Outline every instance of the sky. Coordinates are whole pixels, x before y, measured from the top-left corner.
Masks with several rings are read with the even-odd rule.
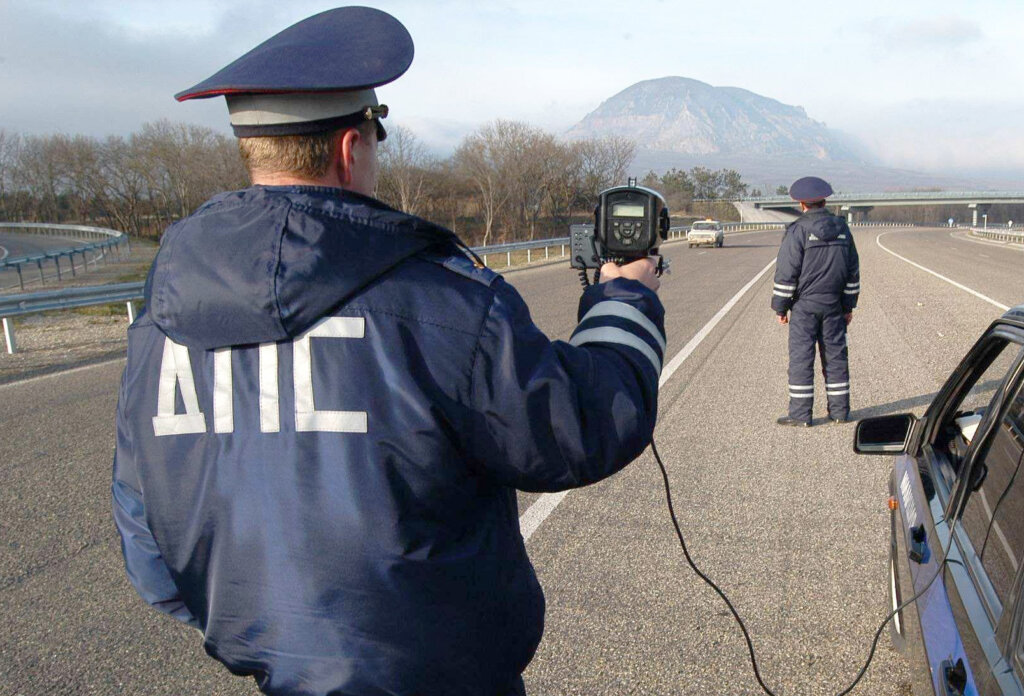
[[[387,123],[403,125],[438,154],[451,150],[463,136],[498,118],[521,120],[559,135],[607,99],[640,80],[679,75],[715,85],[740,87],[804,109],[810,117],[860,139],[884,165],[941,173],[1005,173],[1018,177],[1024,170],[1024,7],[1022,0],[866,0],[846,2],[795,0],[774,4],[747,0],[692,1],[684,0],[566,0],[491,2],[484,0],[362,0],[397,17],[409,29],[417,49],[407,74],[377,92],[392,111]],[[53,134],[126,135],[157,119],[197,123],[230,134],[223,99],[174,102],[172,95],[200,81],[288,25],[336,5],[306,0],[183,0],[0,0],[0,129],[26,135]]]

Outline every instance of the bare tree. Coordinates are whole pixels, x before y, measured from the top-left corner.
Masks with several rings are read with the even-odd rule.
[[[626,175],[635,157],[636,142],[620,136],[606,136],[601,138],[579,141],[573,145],[578,150],[581,189],[580,194],[585,201],[595,201],[601,191],[612,186],[626,183]]]
[[[425,206],[428,189],[432,175],[436,173],[436,164],[425,148],[411,131],[401,126],[397,126],[389,129],[388,136],[380,149],[377,191],[378,197],[410,215],[421,215]]]
[[[553,136],[539,129],[520,122],[502,122],[499,145],[504,172],[503,179],[508,189],[509,200],[507,232],[527,227],[529,239],[535,239],[537,226],[546,202],[549,198],[549,190],[563,173],[563,159],[557,155],[564,146],[559,145]]]
[[[18,135],[0,129],[0,220],[7,220],[12,219],[12,210],[8,199],[12,189],[12,177],[18,156],[20,145],[20,139]]]
[[[31,193],[32,209],[30,215],[33,220],[61,221],[59,198],[61,173],[59,163],[59,158],[53,137],[28,136],[24,139],[18,153],[13,173],[14,185]]]
[[[159,199],[168,217],[184,217],[213,194],[226,188],[238,188],[244,185],[244,177],[236,150],[225,137],[205,127],[162,120],[144,125],[137,139],[148,179],[147,183],[155,198]]]
[[[117,136],[110,136],[103,144],[100,156],[100,166],[103,174],[101,199],[106,213],[116,227],[129,233],[140,234],[142,226],[142,209],[149,193],[147,186],[147,175],[140,152],[141,147],[138,141],[138,136],[134,135],[127,140]]]
[[[454,159],[457,169],[473,187],[484,222],[483,246],[490,244],[495,221],[508,200],[509,190],[504,181],[506,150],[501,146],[508,128],[505,122],[499,120],[483,127],[465,138],[454,154]]]

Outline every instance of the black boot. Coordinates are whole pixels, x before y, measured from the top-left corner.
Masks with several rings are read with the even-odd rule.
[[[812,422],[793,418],[789,416],[784,416],[777,419],[777,424],[787,426],[797,426],[810,427]]]

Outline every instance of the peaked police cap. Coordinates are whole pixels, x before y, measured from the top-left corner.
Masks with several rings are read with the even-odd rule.
[[[384,118],[388,107],[379,105],[373,88],[394,81],[408,69],[414,54],[412,38],[402,23],[384,11],[358,6],[332,9],[302,20],[270,38],[205,80],[175,95],[178,100],[226,96],[235,135],[241,137],[288,135],[323,132],[357,124],[363,120]],[[384,134],[378,120],[379,137]]]
[[[792,199],[799,201],[812,202],[824,199],[833,194],[833,189],[827,182],[818,177],[808,176],[796,180],[791,186],[789,192]]]

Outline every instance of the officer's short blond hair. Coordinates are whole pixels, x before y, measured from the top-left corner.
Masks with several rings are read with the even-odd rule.
[[[269,136],[238,138],[238,146],[243,162],[250,176],[285,173],[304,178],[318,179],[327,174],[338,141],[348,128],[328,132],[304,135]],[[371,120],[356,126],[362,137],[376,138],[376,124]]]

